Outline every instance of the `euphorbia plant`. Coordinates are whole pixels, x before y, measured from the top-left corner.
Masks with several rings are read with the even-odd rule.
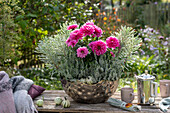
[[[85,25],[80,26],[74,22],[68,24],[64,24],[61,26],[61,30],[54,38],[50,37],[43,40],[39,42],[37,50],[41,53],[43,53],[42,57],[45,62],[54,66],[58,68],[59,74],[67,80],[72,81],[76,81],[78,80],[84,82],[96,83],[102,80],[106,80],[113,81],[119,79],[121,76],[126,58],[130,56],[132,52],[138,49],[140,41],[135,35],[135,31],[131,29],[133,28],[127,27],[121,27],[120,31],[107,38],[103,41],[102,34],[102,29],[94,24],[93,22],[89,21],[84,24]]]

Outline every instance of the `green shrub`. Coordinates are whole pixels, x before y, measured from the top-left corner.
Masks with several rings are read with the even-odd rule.
[[[41,86],[45,88],[47,89],[45,90],[61,90],[62,88],[62,87],[57,71],[56,73],[53,69],[43,68],[24,68],[26,69],[19,70],[15,70],[14,72],[14,76],[22,75],[23,76],[34,81],[34,84]]]
[[[7,66],[9,62],[12,64],[16,63],[19,58],[19,53],[17,49],[18,45],[14,45],[19,42],[20,42],[20,37],[19,39],[17,32],[18,34],[18,28],[17,24],[14,21],[14,15],[18,9],[16,9],[15,4],[16,3],[9,3],[6,1],[0,1],[0,65]],[[19,13],[21,13],[20,11]],[[14,8],[11,8],[12,7]]]

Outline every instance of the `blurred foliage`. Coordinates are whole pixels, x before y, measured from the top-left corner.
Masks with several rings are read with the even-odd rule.
[[[149,74],[153,74],[156,75],[158,71],[160,72],[162,70],[159,70],[159,66],[158,62],[157,64],[155,59],[157,58],[154,58],[154,55],[149,57],[148,59],[146,56],[139,57],[138,55],[134,55],[132,58],[127,61],[126,66],[128,67],[125,71],[125,77],[124,75],[125,79],[127,77],[133,77],[135,75],[140,75],[144,73],[146,71],[144,70],[149,70]]]
[[[60,29],[60,24],[64,23],[66,21],[70,21],[75,20],[79,22],[80,23],[84,23],[86,20],[91,19],[92,19],[93,15],[93,10],[98,7],[96,6],[95,8],[93,3],[91,6],[90,2],[86,2],[82,1],[78,2],[74,0],[70,1],[60,0],[53,0],[55,1],[47,0],[21,0],[18,2],[18,6],[22,8],[24,10],[25,14],[26,15],[17,15],[15,19],[15,22],[19,24],[21,28],[21,32],[22,31],[20,35],[24,38],[25,41],[23,46],[31,47],[34,43],[36,45],[38,40],[39,40],[45,36],[48,35],[48,36],[56,34],[56,31]]]
[[[127,8],[128,7],[131,5],[142,5],[151,3],[155,3],[156,2],[157,3],[163,1],[161,0],[126,0],[125,5],[126,3]]]
[[[0,51],[5,54],[9,53],[15,55],[14,59],[11,58],[11,55],[8,55],[9,56],[7,62],[11,61],[16,63],[15,64],[20,60],[28,58],[27,57],[26,51],[29,49],[33,49],[37,46],[37,42],[43,38],[43,37],[48,35],[49,36],[55,35],[56,33],[60,28],[60,24],[65,23],[63,22],[75,20],[81,24],[85,22],[87,20],[93,19],[93,11],[98,8],[97,4],[99,0],[90,2],[91,1],[75,0],[57,0],[53,1],[49,0],[5,0],[1,2],[0,6],[1,12],[1,16],[0,21],[4,21],[6,25],[0,23],[0,30],[6,32],[0,32],[1,38],[3,38],[1,45],[1,47],[5,45],[3,41],[3,40],[8,41],[2,37],[7,37],[7,35],[10,35],[11,43],[5,43],[10,45],[9,49],[11,46],[15,46],[15,48],[5,52],[3,52],[5,50],[0,48]],[[18,36],[18,40],[13,40],[15,36],[14,35],[14,34]],[[34,53],[33,51],[32,55],[32,57]],[[5,56],[7,57],[7,55],[2,55]]]
[[[163,27],[160,32],[161,32],[162,35],[163,33],[163,36],[168,37],[170,37],[170,23],[169,23],[164,26]]]
[[[112,32],[118,31],[118,29],[121,25],[127,25],[127,23],[125,24],[125,21],[123,21],[118,17],[117,12],[115,8],[114,7],[111,11],[109,10],[104,11],[100,10],[97,11],[95,15],[95,20],[96,18],[95,22],[96,20],[96,25],[101,27],[103,30],[104,31],[103,35],[105,36],[102,36],[106,38],[111,35],[111,33],[114,33]]]
[[[119,82],[118,91],[121,91],[121,88],[125,87],[129,87],[134,89],[134,92],[137,92],[137,80],[134,78],[122,78],[124,79],[120,79]]]
[[[17,49],[18,47],[19,46],[14,44],[16,43],[20,44],[20,37],[18,37],[18,31],[19,33],[18,26],[14,21],[15,16],[14,18],[16,12],[18,12],[18,14],[22,14],[22,12],[19,7],[16,7],[16,3],[15,0],[14,0],[10,3],[7,2],[9,1],[3,0],[5,1],[0,1],[0,65],[7,66],[9,61],[12,64],[16,64],[19,58],[19,54],[20,54]]]
[[[164,24],[168,24],[169,17],[168,16],[168,0],[166,3],[162,3],[161,0],[127,0],[125,3],[125,5],[120,6],[119,11],[117,11],[121,14],[119,15],[121,19],[125,19],[128,23],[133,25],[133,27],[139,29],[139,28],[143,28],[146,26],[144,25],[149,25],[157,29],[161,29],[166,25]],[[126,10],[124,13],[123,10],[126,9]]]
[[[139,36],[143,41],[143,42],[139,51],[130,59],[128,59],[127,64],[127,70],[126,68],[124,77],[133,77],[134,75],[138,75],[143,74],[145,70],[149,70],[150,74],[155,75],[157,79],[170,79],[169,72],[170,74],[169,65],[170,61],[169,52],[169,47],[168,40],[169,42],[169,37],[165,37],[161,35],[159,31],[155,30],[154,29],[147,26],[145,26],[145,29],[141,29],[137,32],[139,32]]]
[[[13,75],[16,76],[17,76],[21,75],[34,81],[34,84],[41,86],[45,88],[47,89],[45,90],[61,90],[62,88],[62,87],[59,76],[58,75],[53,69],[43,68],[29,68],[31,69],[26,68],[25,69],[19,70],[17,70],[17,69],[13,71]]]
[[[9,66],[0,66],[0,71],[4,71],[8,74],[10,78],[14,76],[13,72],[17,72],[15,71],[17,70],[12,67],[8,65]]]
[[[10,78],[14,76],[24,76],[26,78],[30,79],[34,81],[34,84],[41,86],[45,88],[47,89],[45,90],[60,90],[62,89],[62,85],[60,81],[60,78],[58,74],[54,69],[44,68],[32,68],[18,69],[14,68],[9,66],[9,67],[0,66],[0,71],[4,71],[8,74]]]

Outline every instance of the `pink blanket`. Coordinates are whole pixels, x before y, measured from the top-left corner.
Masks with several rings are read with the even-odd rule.
[[[3,71],[0,71],[0,113],[16,113],[16,112],[13,96],[12,87],[9,81],[9,77],[8,74]]]

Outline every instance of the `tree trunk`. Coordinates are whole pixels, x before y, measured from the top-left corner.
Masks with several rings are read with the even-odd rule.
[[[114,6],[114,0],[111,0],[112,9]]]
[[[119,0],[119,5],[122,5],[122,0]]]

